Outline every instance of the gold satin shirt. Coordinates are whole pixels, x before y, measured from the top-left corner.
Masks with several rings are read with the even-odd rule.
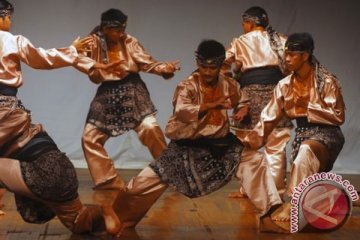
[[[297,97],[294,88],[295,75],[290,74],[278,83],[274,90],[272,99],[262,111],[260,120],[251,132],[244,138],[244,143],[249,145],[254,149],[260,148],[263,145],[266,138],[276,125],[279,120],[285,115],[290,119],[294,119],[300,117],[304,117],[303,111],[299,111],[300,108],[297,107],[294,100]],[[338,80],[330,77],[325,77],[324,85],[320,93],[317,89],[316,77],[313,77],[311,83],[308,99],[309,99],[306,112],[306,115],[308,122],[316,124],[323,124],[335,126],[339,126],[343,124],[345,120],[345,104],[342,97],[341,88]]]
[[[161,75],[163,72],[167,72],[168,63],[164,62],[158,62],[148,53],[146,51],[136,38],[127,34],[121,43],[119,52],[119,56],[120,60],[125,60],[120,65],[121,71],[118,72],[102,70],[96,70],[92,72],[89,76],[91,81],[95,83],[100,83],[106,81],[110,81],[119,80],[124,78],[130,73],[137,73],[140,71]],[[104,36],[102,37],[96,34],[91,34],[92,39],[93,37],[94,45],[91,52],[87,55],[96,61],[102,63],[109,63],[109,58],[105,38]]]
[[[77,53],[75,47],[71,46],[66,48],[56,49],[50,49],[46,50],[42,48],[35,48],[26,37],[19,35],[14,35],[5,31],[0,31],[0,83],[11,87],[18,88],[23,84],[23,78],[21,70],[21,61],[33,68],[40,69],[51,69],[69,66],[73,66],[84,72],[89,72],[92,67],[95,63],[92,59],[83,57]],[[19,102],[15,96],[6,96],[0,95],[2,102],[0,109],[0,147],[12,140],[11,145],[8,145],[6,150],[2,155],[8,156],[23,146],[37,134],[44,130],[40,124],[35,125],[31,124],[31,117],[29,113],[17,106]],[[12,139],[16,135],[16,140]]]
[[[83,72],[88,72],[95,63],[93,60],[86,58],[80,58],[74,46],[56,49],[54,48],[46,50],[42,48],[35,48],[32,44],[26,37],[19,35],[14,35],[9,32],[4,31],[0,31],[0,83],[17,88],[23,84],[23,80],[20,62],[23,62],[29,66],[36,69],[51,69],[69,66],[73,66]]]
[[[184,139],[195,139],[203,137],[216,138],[223,137],[227,135],[229,131],[229,123],[228,110],[224,109],[212,109],[208,111],[201,117],[199,117],[199,113],[200,105],[204,103],[211,102],[220,97],[226,96],[230,96],[229,100],[234,110],[235,111],[244,106],[247,106],[249,100],[245,93],[240,89],[240,85],[233,79],[220,75],[217,85],[213,88],[207,87],[201,82],[199,73],[195,72],[185,80],[179,83],[175,91],[173,99],[174,113],[170,118],[166,127],[165,134],[167,137],[173,140]]]
[[[269,35],[267,31],[259,30],[255,30],[242,35],[238,38],[234,38],[229,49],[226,52],[226,58],[223,66],[224,71],[229,71],[232,63],[237,63],[237,65],[241,66],[241,72],[244,72],[250,69],[255,68],[267,66],[279,66],[279,60],[277,55],[271,47],[270,42]],[[281,42],[284,47],[285,45],[286,39],[284,36],[280,36]]]

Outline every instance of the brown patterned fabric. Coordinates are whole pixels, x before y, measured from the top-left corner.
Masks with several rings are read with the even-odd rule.
[[[15,199],[17,210],[21,216],[24,221],[29,223],[40,224],[48,222],[56,216],[54,212],[46,205],[43,202],[32,199],[21,195],[15,194]]]
[[[274,84],[269,84],[265,85],[261,84],[253,84],[242,87],[242,89],[250,98],[250,105],[249,115],[241,122],[234,122],[233,125],[235,127],[245,129],[251,129],[259,122],[261,112],[266,105],[267,105],[271,98],[273,93],[273,90],[276,85]],[[289,127],[293,126],[289,118],[284,117],[277,125],[278,128]]]
[[[301,143],[306,140],[314,140],[319,142],[325,145],[329,153],[329,163],[325,171],[330,171],[332,168],[334,163],[342,148],[344,144],[345,140],[340,127],[334,126],[312,126],[308,127],[297,127],[295,130],[296,135],[294,140],[292,144],[292,152],[291,154],[293,162],[298,153]]]
[[[93,124],[100,130],[112,137],[118,136],[128,131],[137,127],[145,117],[156,112],[156,109],[150,98],[150,95],[144,82],[143,82],[138,74],[129,74],[126,78],[121,80],[104,82],[98,89],[96,95],[91,104],[87,119],[87,123]]]
[[[71,162],[66,155],[58,150],[53,150],[44,154],[36,159],[29,161],[20,161],[21,170],[24,181],[33,194],[43,200],[55,202],[59,202],[72,200],[77,197],[78,182],[75,169]]]
[[[4,107],[13,109],[17,108],[25,111],[30,114],[30,110],[26,109],[22,103],[20,99],[19,99],[15,96],[10,96],[0,95],[0,107]]]
[[[315,77],[316,79],[318,92],[321,93],[323,89],[325,83],[325,79],[328,78],[334,79],[337,84],[337,85],[341,90],[341,87],[338,79],[335,75],[330,72],[317,60],[315,56],[312,55],[312,63],[315,67]]]
[[[214,192],[229,182],[236,171],[240,162],[240,158],[243,147],[239,142],[231,142],[222,156],[215,156],[211,152],[211,146],[205,147],[194,147],[183,145],[178,145],[175,141],[171,141],[166,150],[164,150],[160,157],[153,161],[150,166],[161,179],[165,183],[172,187],[177,191],[191,198],[202,196]]]
[[[48,221],[55,217],[55,213],[45,204],[41,201],[59,202],[59,203],[73,200],[78,197],[78,181],[74,167],[66,155],[58,150],[53,150],[43,154],[38,158],[27,161],[20,161],[21,172],[25,183],[32,193],[43,201],[35,200],[21,195],[15,194],[17,209],[24,221],[32,223],[43,223]]]
[[[268,32],[270,39],[270,43],[271,47],[276,54],[277,54],[279,61],[279,68],[282,70],[283,74],[286,70],[286,67],[284,57],[284,47],[281,40],[280,35],[280,33],[279,33],[272,28],[273,27],[269,25],[266,27],[266,31]]]

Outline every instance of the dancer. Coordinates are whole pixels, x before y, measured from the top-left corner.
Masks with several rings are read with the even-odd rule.
[[[148,210],[161,195],[169,185],[177,191],[191,198],[199,197],[214,192],[229,182],[238,168],[246,170],[248,166],[256,173],[253,177],[245,179],[243,185],[250,198],[260,212],[260,230],[266,232],[287,232],[271,221],[270,214],[282,203],[272,179],[264,176],[271,174],[262,159],[253,159],[243,164],[240,158],[243,146],[240,142],[229,130],[229,119],[227,113],[228,109],[234,109],[234,119],[241,120],[247,113],[248,98],[240,89],[239,85],[235,80],[219,74],[221,66],[225,57],[225,49],[222,44],[214,40],[204,40],[198,47],[196,54],[197,70],[186,79],[178,84],[173,97],[174,113],[170,118],[166,128],[166,136],[171,139],[167,149],[137,176],[128,183],[125,189],[120,190],[118,195],[114,202],[115,213],[119,218],[119,222],[113,224],[119,226],[118,232],[127,227],[134,227],[142,218]],[[252,190],[262,191],[262,197],[256,199],[252,197]],[[262,178],[262,182],[252,183],[255,178]]]
[[[17,209],[25,221],[32,223],[44,223],[57,216],[68,229],[74,233],[83,233],[104,234],[107,228],[111,229],[111,224],[106,224],[111,218],[106,216],[107,208],[102,209],[98,206],[91,206],[85,207],[81,202],[78,195],[78,181],[74,167],[66,155],[60,151],[54,142],[40,124],[32,124],[30,111],[25,108],[21,101],[17,97],[18,88],[23,84],[23,78],[21,70],[21,62],[25,63],[31,67],[38,69],[51,69],[69,66],[75,66],[86,73],[98,67],[106,69],[102,64],[98,64],[88,58],[80,58],[77,49],[82,51],[89,46],[89,39],[75,40],[70,47],[58,49],[49,49],[35,48],[28,39],[21,35],[14,35],[9,32],[11,25],[11,17],[14,10],[12,4],[5,0],[0,0],[0,188],[5,188],[9,191],[14,193]]]
[[[95,71],[88,76],[93,82],[100,85],[90,107],[82,137],[82,145],[85,157],[95,186],[94,189],[100,190],[109,189],[118,189],[124,186],[124,181],[117,173],[112,160],[103,146],[109,138],[121,135],[130,130],[135,130],[140,140],[150,151],[155,159],[166,147],[166,142],[162,131],[155,118],[156,110],[145,84],[140,77],[139,71],[161,75],[165,79],[171,78],[176,70],[179,70],[178,61],[170,62],[158,62],[147,53],[137,39],[125,33],[127,22],[127,16],[119,9],[110,9],[101,14],[101,25],[95,28],[90,36],[95,44],[88,56],[101,63],[110,63],[123,60],[123,64],[116,70],[100,73]]]
[[[249,115],[241,122],[235,120],[234,125],[237,136],[241,139],[245,136],[247,132],[253,128],[259,120],[261,111],[271,99],[273,90],[279,80],[283,78],[286,74],[283,57],[283,51],[286,37],[272,29],[269,23],[269,18],[267,12],[261,7],[255,6],[246,10],[242,17],[242,23],[244,34],[232,41],[231,46],[226,53],[226,59],[222,70],[227,74],[231,74],[231,68],[234,63],[235,67],[235,72],[242,89],[250,98],[250,107]],[[290,130],[292,123],[288,118],[284,117],[268,137],[265,145],[263,154],[267,161],[279,192],[281,194],[285,193],[286,175],[286,146],[290,138]],[[241,188],[239,192],[230,193],[228,197],[243,197],[244,194]],[[246,156],[252,158],[251,152],[256,155],[260,153],[251,150]],[[246,148],[243,152],[247,152]],[[240,178],[245,176],[239,176]]]
[[[280,81],[276,86],[271,100],[264,109],[261,114],[260,121],[253,130],[244,139],[244,143],[247,143],[253,149],[257,149],[264,145],[265,140],[283,116],[286,116],[296,121],[295,137],[292,147],[292,161],[290,176],[287,187],[286,193],[290,199],[294,188],[298,186],[305,178],[316,173],[330,171],[344,144],[344,137],[340,128],[345,119],[345,106],[341,91],[340,83],[336,77],[325,69],[313,56],[314,44],[312,36],[307,33],[296,33],[289,36],[285,46],[285,60],[288,70],[293,72],[291,74]],[[283,210],[274,216],[274,220],[285,221],[290,220],[290,212],[291,206],[288,201],[283,205]]]

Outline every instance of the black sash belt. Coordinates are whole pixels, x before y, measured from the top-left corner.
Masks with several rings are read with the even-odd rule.
[[[0,84],[0,95],[11,96],[16,96],[18,91],[18,89],[14,87],[8,86],[4,84]]]
[[[243,87],[252,84],[263,84],[261,85],[270,84],[277,84],[283,77],[283,75],[280,69],[276,67],[259,67],[261,68],[256,68],[246,71],[242,74],[240,79],[239,82],[242,88]]]
[[[101,84],[101,86],[108,87],[120,85],[124,84],[135,79],[140,79],[140,75],[136,73],[131,73],[129,74],[125,77],[120,80],[110,81],[106,81]]]
[[[297,128],[305,127],[303,128],[315,127],[332,128],[337,128],[340,126],[335,126],[326,124],[312,123],[307,121],[309,120],[305,117],[302,117],[294,119],[296,120],[296,124]]]
[[[45,132],[41,132],[37,134],[27,143],[27,144],[9,157],[21,161],[31,161],[37,159],[40,155],[48,152],[54,150],[58,150],[57,146],[50,136]]]

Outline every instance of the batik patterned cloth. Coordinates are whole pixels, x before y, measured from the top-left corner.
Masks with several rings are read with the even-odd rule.
[[[292,152],[291,154],[293,162],[297,155],[302,142],[308,140],[314,140],[321,143],[325,145],[328,151],[329,155],[329,160],[325,167],[324,171],[329,171],[332,169],[333,165],[343,146],[345,141],[344,137],[340,129],[340,127],[336,126],[312,126],[308,127],[299,127],[295,129],[295,134],[296,132],[295,138],[292,144]]]
[[[209,194],[217,190],[229,182],[236,171],[240,162],[240,158],[243,147],[239,142],[235,142],[231,143],[224,149],[224,153],[219,156],[215,156],[216,154],[212,153],[212,146],[204,147],[192,147],[190,146],[177,144],[176,141],[171,141],[168,146],[163,152],[159,158],[153,161],[149,166],[158,174],[162,181],[170,186],[175,188],[175,190],[191,198],[197,197]]]
[[[252,129],[257,124],[260,119],[261,111],[267,104],[270,101],[273,94],[273,90],[276,84],[269,84],[265,85],[261,84],[252,84],[242,87],[242,89],[250,98],[250,109],[248,114],[243,121],[239,122],[234,121],[232,125],[237,128],[246,129]],[[280,121],[277,126],[279,128],[289,127],[290,128],[293,126],[290,119],[283,117]]]
[[[109,81],[102,84],[98,89],[96,95],[91,104],[87,118],[87,122],[92,124],[105,133],[113,137],[121,135],[128,131],[137,127],[143,120],[147,116],[156,112],[156,108],[150,98],[150,95],[144,82],[143,82],[138,74],[132,74],[119,81]]]
[[[21,172],[25,183],[30,190],[40,200],[36,200],[15,194],[15,197],[17,208],[24,221],[32,223],[43,223],[52,219],[56,214],[42,201],[55,202],[65,202],[73,200],[78,197],[78,180],[74,167],[66,155],[58,150],[53,150],[43,154],[37,158],[26,161],[20,161]]]

